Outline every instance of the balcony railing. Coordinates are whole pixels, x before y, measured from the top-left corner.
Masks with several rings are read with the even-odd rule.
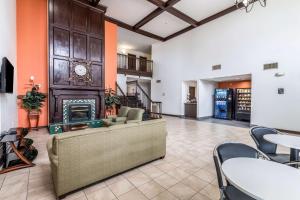
[[[128,54],[130,55],[118,54],[118,61],[117,66],[118,72],[119,74],[134,75],[139,76],[152,77],[153,69],[153,61],[151,60],[149,60],[145,57],[137,57],[134,55]]]

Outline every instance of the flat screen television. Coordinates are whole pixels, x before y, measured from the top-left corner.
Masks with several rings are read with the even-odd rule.
[[[2,62],[0,74],[0,93],[13,93],[14,77],[14,68],[12,64],[10,62],[5,56],[2,60]]]

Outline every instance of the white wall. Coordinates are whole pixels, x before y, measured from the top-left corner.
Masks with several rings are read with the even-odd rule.
[[[14,84],[14,94],[0,94],[0,131],[7,130],[17,125],[17,111],[16,88],[17,90],[16,83],[17,77],[16,69],[17,65],[16,64],[16,0],[0,0],[0,25],[1,29],[0,34],[0,54],[1,64],[3,57],[7,57],[14,66],[15,67]]]
[[[154,61],[154,79],[152,87],[152,98],[163,102],[163,113],[180,115],[181,89],[183,80],[197,80],[210,78],[243,74],[252,74],[253,87],[252,112],[251,123],[261,125],[290,130],[300,131],[300,125],[299,121],[300,111],[299,103],[300,99],[300,11],[300,0],[269,0],[266,9],[256,5],[253,11],[247,14],[243,11],[239,10],[225,16],[184,34],[167,42],[154,44],[152,48],[152,57]],[[279,62],[279,70],[275,70],[263,71],[263,64],[272,62]],[[216,64],[222,64],[222,70],[218,71],[212,71],[211,66]],[[200,115],[207,105],[203,102],[199,104],[198,109]],[[285,95],[278,95],[276,90],[280,87],[285,88]],[[273,76],[277,72],[284,72],[286,75],[280,78]],[[155,80],[161,80],[160,84],[156,84]],[[199,95],[204,92],[199,87]]]
[[[201,80],[199,80],[198,83],[198,113],[197,117],[200,118],[207,117],[211,117],[213,114],[213,107],[214,95],[214,91],[217,86],[217,83],[209,81]]]

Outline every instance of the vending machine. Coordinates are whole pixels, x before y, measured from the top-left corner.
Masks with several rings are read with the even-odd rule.
[[[226,119],[230,120],[233,119],[233,89],[215,89],[214,104],[214,118],[222,119]]]

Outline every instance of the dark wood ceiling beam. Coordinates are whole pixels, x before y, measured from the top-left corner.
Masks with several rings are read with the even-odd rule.
[[[243,6],[241,5],[238,6],[234,5],[220,12],[206,18],[198,22],[196,27],[190,26],[179,31],[164,38],[165,41],[169,40],[180,35],[189,31],[195,28],[205,24],[209,22],[219,18],[237,10],[238,9],[240,8],[237,8]]]
[[[140,21],[135,25],[134,26],[135,29],[137,29],[141,27],[153,19],[159,15],[164,12],[164,10],[160,8],[158,8],[156,9]]]
[[[164,11],[166,11],[171,14],[193,26],[196,27],[197,25],[195,24],[198,22],[187,15],[183,13],[177,9],[173,7],[174,5],[180,1],[181,0],[170,0],[166,2],[164,2],[161,0],[146,0],[157,6]]]
[[[134,26],[135,29],[137,29],[141,27],[153,19],[158,16],[162,13],[167,9],[174,5],[181,0],[170,0],[165,3],[159,0],[160,1],[154,0],[147,0],[150,2],[159,7],[153,11],[141,20],[136,24]]]
[[[197,21],[187,15],[176,9],[172,7],[170,7],[166,9],[166,11],[175,16],[186,22],[194,27],[197,27]]]
[[[112,23],[116,24],[118,26],[126,29],[143,35],[160,41],[164,41],[164,38],[159,36],[146,31],[144,31],[140,29],[136,29],[132,26],[130,25],[113,18],[109,17],[110,16],[105,16],[105,20]]]

